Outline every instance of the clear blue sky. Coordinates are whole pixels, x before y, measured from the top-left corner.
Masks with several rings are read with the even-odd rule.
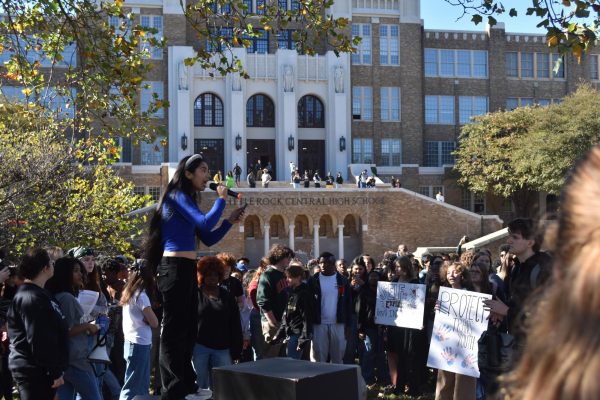
[[[462,12],[462,7],[449,5],[445,0],[420,0],[421,8],[421,17],[424,21],[425,29],[471,30],[478,31],[484,31],[486,24],[486,17],[483,22],[477,25],[471,22],[471,15],[466,15],[457,21]],[[532,33],[546,33],[543,29],[535,27],[542,20],[536,17],[525,15],[527,7],[531,6],[530,0],[503,0],[502,2],[508,12],[496,17],[499,23],[504,21],[506,32]],[[509,9],[515,7],[518,12],[518,16],[511,18],[508,14]]]

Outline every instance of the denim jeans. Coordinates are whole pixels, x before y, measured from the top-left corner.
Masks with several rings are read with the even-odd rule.
[[[85,371],[71,366],[64,372],[64,379],[65,383],[58,388],[57,393],[59,400],[74,400],[77,392],[83,400],[102,400],[102,396],[98,388],[97,379],[93,372]]]
[[[197,380],[196,382],[200,389],[210,389],[212,386],[212,379],[211,374],[212,368],[222,366],[231,365],[232,362],[229,349],[220,350],[216,349],[212,349],[197,343],[194,348],[193,355],[193,365],[196,372]]]
[[[157,269],[157,286],[162,296],[163,313],[159,360],[162,385],[161,400],[180,400],[188,394],[196,392],[197,388],[195,383],[196,375],[193,370],[191,361],[197,331],[198,305],[196,271],[196,264],[194,260],[175,257],[164,257]]]
[[[294,359],[300,359],[302,355],[303,351],[304,350],[297,350],[298,346],[299,335],[290,335],[288,339],[287,346],[287,356]]]
[[[150,377],[150,357],[151,345],[143,345],[130,342],[125,339],[124,350],[124,354],[127,364],[126,368],[124,384],[119,397],[120,400],[131,400],[139,395],[146,395],[149,393]]]

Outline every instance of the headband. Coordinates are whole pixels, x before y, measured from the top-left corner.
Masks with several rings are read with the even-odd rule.
[[[188,169],[193,162],[199,159],[202,161],[203,161],[203,156],[200,154],[195,154],[191,156],[190,157],[186,162],[185,165],[185,169]]]

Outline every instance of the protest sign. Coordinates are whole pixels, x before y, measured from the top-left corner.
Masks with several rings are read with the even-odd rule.
[[[380,324],[417,329],[423,329],[423,322],[425,295],[426,290],[425,285],[419,284],[392,282],[378,282],[375,321],[376,324]]]
[[[479,377],[478,362],[478,341],[483,332],[487,330],[489,311],[484,310],[483,300],[492,299],[491,295],[463,290],[441,287],[438,295],[439,309],[436,313],[428,358],[427,366],[474,377]]]

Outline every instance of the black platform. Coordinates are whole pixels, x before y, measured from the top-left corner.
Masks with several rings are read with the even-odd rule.
[[[213,368],[214,400],[330,400],[335,399],[358,400],[358,394],[357,371],[355,366],[335,364],[317,363],[286,358],[274,358],[223,367]]]

